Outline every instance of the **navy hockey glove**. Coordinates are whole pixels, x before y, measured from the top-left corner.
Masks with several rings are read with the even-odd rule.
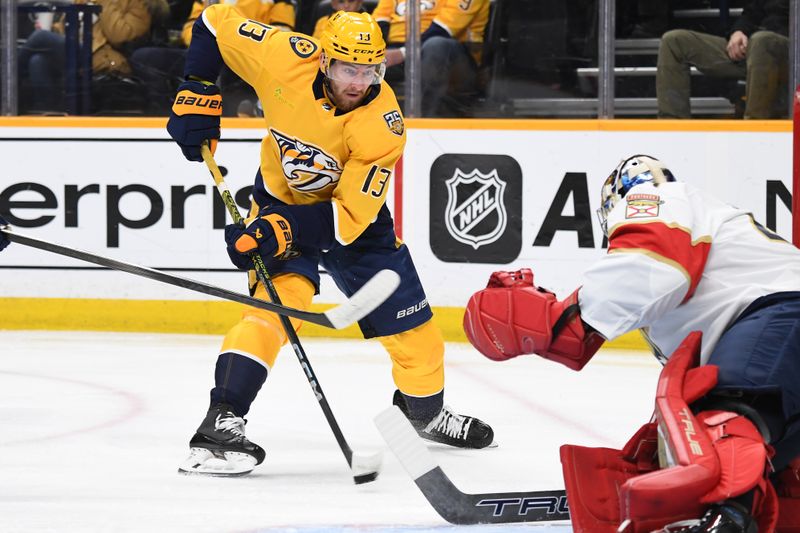
[[[4,233],[0,232],[0,251],[6,248],[10,243],[9,239]],[[8,226],[8,222],[0,215],[0,227]]]
[[[219,88],[215,85],[199,81],[190,80],[182,83],[179,87],[167,125],[167,129],[172,138],[178,143],[185,157],[191,161],[202,161],[200,146],[204,141],[208,140],[213,155],[220,133],[220,117],[222,113],[222,99]]]
[[[290,259],[300,254],[292,249],[295,241],[296,223],[288,208],[281,206],[264,207],[257,217],[245,226],[241,224],[231,224],[226,226],[225,233],[228,254],[233,264],[239,269],[246,270],[254,268],[250,254],[256,250],[262,258]]]

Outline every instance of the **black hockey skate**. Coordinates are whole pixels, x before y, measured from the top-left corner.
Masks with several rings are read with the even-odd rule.
[[[481,449],[492,445],[494,436],[492,428],[487,424],[476,418],[455,413],[449,406],[444,405],[439,412],[430,420],[416,420],[409,417],[408,409],[401,392],[397,390],[394,395],[393,402],[407,416],[421,438],[431,441],[461,448]]]
[[[660,533],[757,533],[757,524],[745,507],[736,502],[728,501],[721,504],[716,504],[709,508],[699,520],[689,520],[665,526]]]
[[[186,474],[200,474],[220,476],[235,476],[247,474],[257,465],[263,462],[266,452],[258,445],[249,441],[245,435],[245,420],[234,413],[229,405],[218,404],[211,407],[197,431],[190,441],[190,455],[179,467],[178,472]]]

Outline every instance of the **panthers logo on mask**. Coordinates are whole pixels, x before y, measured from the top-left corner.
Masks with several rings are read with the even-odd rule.
[[[278,146],[281,157],[281,163],[284,174],[290,187],[298,191],[305,192],[317,191],[338,183],[343,169],[337,160],[317,147],[303,142],[296,138],[290,137],[276,130],[271,128],[270,131]]]

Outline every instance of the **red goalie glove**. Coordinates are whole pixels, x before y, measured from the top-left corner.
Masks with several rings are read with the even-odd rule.
[[[494,272],[490,278],[487,288],[474,294],[468,302],[463,324],[466,335],[475,348],[488,358],[501,361],[523,354],[535,353],[541,356],[561,363],[574,370],[580,370],[597,351],[605,339],[593,330],[587,332],[581,319],[577,290],[563,301],[558,301],[554,293],[533,284],[533,272],[528,268],[513,272]]]

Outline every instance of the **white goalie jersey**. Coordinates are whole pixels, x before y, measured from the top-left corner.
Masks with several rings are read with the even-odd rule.
[[[635,185],[608,215],[609,253],[585,272],[579,297],[582,319],[608,339],[639,328],[644,328],[651,342],[664,354],[671,354],[689,332],[698,330],[703,332],[701,363],[705,364],[723,332],[749,304],[761,296],[784,291],[800,291],[800,250],[756,222],[751,214],[722,202],[683,182],[669,182],[657,186],[651,183]]]

